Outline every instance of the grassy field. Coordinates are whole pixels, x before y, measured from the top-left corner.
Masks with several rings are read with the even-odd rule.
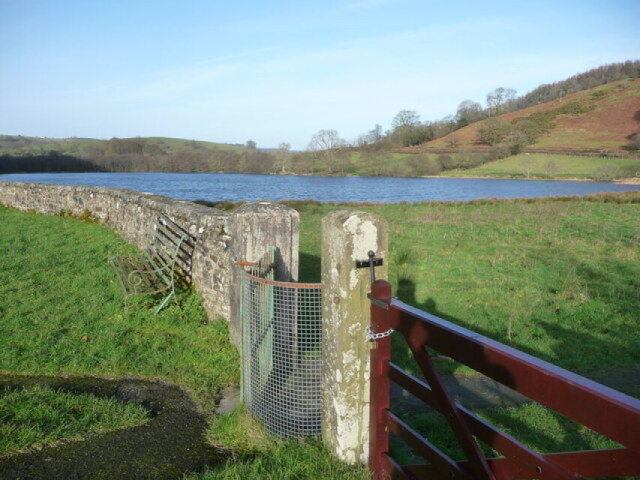
[[[465,177],[486,177],[564,179],[572,178],[590,180],[602,176],[606,177],[611,170],[626,171],[627,168],[636,168],[640,173],[640,159],[624,159],[559,155],[549,155],[532,153],[512,156],[504,159],[496,160],[468,170],[456,170],[444,172],[446,176]]]
[[[588,375],[640,363],[640,280],[640,193],[540,200],[349,206],[383,215],[390,225],[390,276],[396,295],[406,302],[569,369]],[[57,373],[87,373],[157,377],[177,383],[192,391],[204,410],[211,411],[220,389],[238,382],[238,356],[228,341],[224,322],[205,323],[198,295],[181,293],[180,306],[172,305],[154,317],[152,300],[143,298],[124,310],[122,295],[106,261],[110,255],[133,250],[104,227],[64,218],[27,214],[0,207],[0,249],[7,254],[0,256],[0,369],[18,372]],[[211,416],[210,441],[229,451],[229,461],[188,479],[305,478],[368,479],[365,469],[348,467],[331,459],[318,441],[282,442],[271,439],[240,409],[225,417]],[[318,281],[320,273],[320,219],[329,212],[345,206],[300,202],[292,204],[301,212],[301,280]],[[526,409],[507,412],[485,412],[489,419],[501,421],[500,415],[536,420],[523,430],[544,431],[547,448],[570,445],[599,447],[600,440],[559,421],[555,415]],[[416,417],[417,426],[448,443],[435,419],[426,414]],[[394,343],[395,360],[415,372],[402,342]],[[442,363],[443,370],[469,372],[450,362]],[[81,424],[71,436],[94,427]]]
[[[25,214],[1,207],[0,222],[3,226],[0,238],[0,251],[7,252],[0,257],[0,318],[0,369],[26,373],[89,373],[111,375],[135,374],[161,377],[189,387],[203,402],[213,400],[220,388],[237,383],[239,376],[238,359],[233,348],[228,345],[226,326],[221,322],[205,324],[205,314],[197,295],[182,295],[182,308],[173,304],[154,317],[150,299],[141,297],[131,309],[124,310],[122,292],[107,261],[109,256],[134,250],[106,228],[69,219]]]
[[[122,403],[113,398],[102,398],[87,394],[71,394],[40,387],[21,390],[5,389],[0,391],[0,455],[39,444],[50,443],[80,435],[85,435],[89,432],[95,433],[142,424],[148,419],[147,412],[139,405]]]
[[[158,378],[173,382],[192,392],[203,410],[211,413],[210,441],[229,451],[229,462],[211,468],[209,472],[189,478],[255,478],[364,480],[369,476],[363,468],[345,466],[330,457],[318,442],[281,442],[268,437],[241,411],[227,417],[215,418],[213,411],[221,389],[239,382],[239,359],[236,349],[230,345],[225,321],[206,323],[199,295],[181,292],[178,306],[172,303],[158,315],[153,314],[156,303],[148,298],[138,298],[129,308],[124,309],[122,292],[107,262],[109,256],[134,250],[105,227],[71,219],[28,214],[0,207],[0,319],[0,371],[31,373],[97,374],[111,376],[131,375]],[[128,417],[138,421],[136,416],[94,399],[80,404],[65,394],[31,392],[9,396],[0,397],[0,421],[6,423],[0,448],[7,450],[127,424]],[[86,417],[98,415],[124,422],[87,423]],[[20,426],[6,422],[7,416],[24,416],[26,424]],[[12,404],[11,411],[6,411],[3,397]],[[34,407],[34,397],[41,405]]]
[[[189,475],[184,480],[245,480],[263,478],[273,479],[310,480],[322,479],[353,480],[369,480],[370,476],[366,468],[346,465],[334,459],[317,439],[311,439],[304,441],[281,441],[267,435],[259,424],[254,420],[240,407],[230,414],[213,419],[208,438],[211,443],[230,450],[233,454],[225,463],[207,468],[206,472]]]
[[[407,205],[357,205],[357,209],[380,214],[389,222],[390,238],[389,274],[396,296],[410,304],[568,369],[607,384],[607,374],[640,363],[640,201],[640,193],[572,198]],[[618,447],[615,443],[537,404],[479,411],[482,417],[540,452],[574,451]],[[328,212],[345,206],[292,203],[301,213],[301,276],[306,281],[318,281],[320,272],[320,220]],[[464,458],[455,438],[441,415],[433,413],[402,412],[392,408],[408,423],[446,453],[457,459]],[[392,340],[392,359],[410,372],[419,373],[402,339],[394,336]],[[400,441],[392,437],[391,454],[403,464],[423,463]],[[472,370],[451,361],[435,362],[441,371],[474,375]],[[640,398],[640,386],[629,385],[626,392]],[[488,446],[481,444],[485,455],[497,456]]]
[[[568,369],[587,374],[604,369],[640,363],[640,254],[640,193],[548,200],[480,201],[467,203],[360,205],[356,208],[382,215],[390,223],[390,278],[397,296],[403,301]],[[298,204],[301,214],[301,278],[305,281],[318,281],[320,268],[320,220],[327,212],[343,207],[320,204]],[[395,353],[408,364],[404,351],[398,347]],[[459,367],[447,364],[445,368],[456,371]],[[621,204],[604,200],[635,202]]]
[[[527,404],[520,407],[500,408],[480,411],[479,416],[508,434],[516,438],[527,446],[541,453],[621,448],[618,444],[564,417],[537,404]],[[465,457],[455,437],[442,416],[434,413],[413,413],[409,415],[399,415],[402,419],[427,438],[453,459],[464,461]],[[399,440],[392,437],[391,448],[392,456],[403,465],[421,463],[421,459],[413,455]],[[493,458],[501,455],[485,444],[480,442],[480,446],[486,457]]]

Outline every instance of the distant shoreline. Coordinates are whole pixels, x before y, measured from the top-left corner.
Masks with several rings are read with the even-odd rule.
[[[600,182],[627,185],[640,185],[640,178],[636,177],[615,179],[616,180],[598,180],[591,178],[580,178],[576,177],[562,178],[531,177],[527,178],[519,176],[483,176],[439,175],[409,176],[374,176],[347,174],[343,175],[339,175],[300,173],[260,173],[226,172],[215,171],[203,172],[157,171],[122,172],[70,171],[50,172],[52,171],[43,171],[39,172],[20,172],[0,173],[0,178],[5,175],[59,174],[80,174],[84,173],[93,174],[98,174],[102,173],[109,174],[117,173],[128,174],[142,173],[157,174],[161,173],[174,174],[220,174],[243,175],[293,176],[310,177],[316,176],[319,177],[342,177],[383,178],[405,178],[409,179],[413,178],[442,179],[475,179],[480,180],[484,179],[499,180],[549,181],[586,182]]]

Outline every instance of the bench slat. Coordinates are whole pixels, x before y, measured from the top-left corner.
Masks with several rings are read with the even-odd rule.
[[[155,284],[158,279],[153,270],[152,266],[145,262],[143,258],[139,256],[130,257],[129,261],[129,265],[132,267],[129,273],[129,279],[132,274],[136,273],[143,279],[149,289],[155,289]]]
[[[164,306],[169,298],[175,294],[175,284],[174,277],[177,269],[178,274],[188,275],[187,270],[194,246],[193,238],[186,231],[166,216],[161,216],[151,232],[148,250],[137,255],[114,257],[109,260],[124,291],[126,300],[129,296],[137,294],[148,294],[171,290],[156,310],[156,314]]]
[[[157,254],[145,252],[144,254],[148,261],[150,266],[150,274],[157,278],[159,277],[164,283],[169,284],[172,282],[171,274],[172,272],[172,266],[173,266],[171,262],[167,263],[160,257]]]

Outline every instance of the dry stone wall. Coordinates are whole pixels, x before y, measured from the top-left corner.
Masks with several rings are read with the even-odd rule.
[[[80,216],[89,214],[111,228],[125,239],[142,249],[147,245],[154,224],[160,215],[166,215],[196,238],[192,261],[191,272],[193,285],[203,296],[204,304],[210,319],[222,317],[230,321],[234,296],[233,273],[235,258],[254,261],[259,258],[243,258],[248,243],[244,235],[233,235],[236,216],[217,209],[175,199],[123,189],[10,182],[0,182],[0,203],[20,210],[52,215],[63,213]],[[257,224],[267,223],[256,230],[267,228],[270,223],[276,229],[283,223],[273,219],[284,216],[289,227],[282,235],[265,235],[269,240],[274,239],[280,242],[277,246],[284,251],[295,249],[289,257],[290,267],[297,276],[298,216],[296,211],[280,205],[272,205],[272,216],[264,214],[271,207],[264,203],[255,207],[257,214],[254,219]],[[251,206],[246,206],[242,217],[245,224],[251,221]],[[262,255],[252,247],[250,257]],[[296,235],[291,239],[287,245],[287,235]],[[263,244],[265,251],[271,245]]]

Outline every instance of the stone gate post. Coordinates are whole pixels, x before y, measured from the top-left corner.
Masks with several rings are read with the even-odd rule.
[[[332,212],[322,220],[323,342],[324,346],[323,385],[323,416],[322,433],[324,442],[337,457],[349,463],[366,463],[368,456],[369,420],[369,354],[371,343],[367,341],[365,329],[370,323],[370,303],[366,295],[370,290],[370,272],[369,268],[355,269],[355,261],[368,259],[370,249],[384,259],[384,266],[375,268],[377,278],[387,279],[388,228],[385,220],[381,217],[370,213],[348,210]]]
[[[297,211],[284,205],[267,202],[259,202],[245,205],[234,211],[231,224],[232,248],[233,256],[236,260],[257,261],[273,246],[278,247],[279,255],[276,259],[275,279],[282,281],[297,281],[298,277],[299,247],[299,215]],[[237,347],[241,347],[240,290],[241,286],[240,269],[232,267],[230,331],[230,339]]]

